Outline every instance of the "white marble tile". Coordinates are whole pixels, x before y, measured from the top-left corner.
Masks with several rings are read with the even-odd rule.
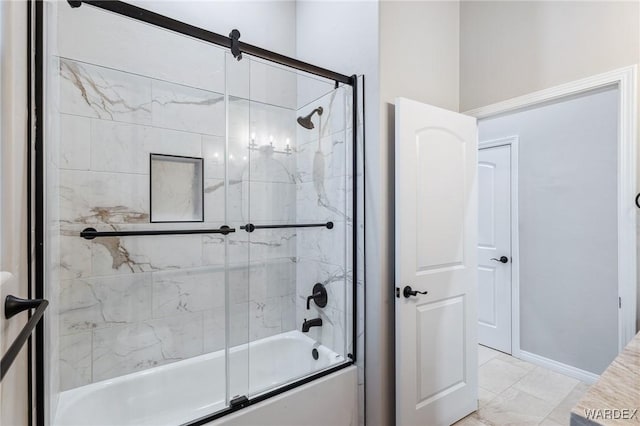
[[[97,381],[119,376],[133,372],[195,356],[203,352],[203,316],[200,312],[185,314],[173,317],[112,327],[94,331],[93,341],[93,380]]]
[[[281,324],[281,314],[280,297],[272,297],[262,300],[249,302],[249,337],[251,341],[267,337],[278,334],[282,331]]]
[[[253,99],[251,101],[241,98],[229,97],[229,136],[234,139],[241,140],[246,144],[252,139],[256,146],[266,146],[272,144],[276,150],[284,150],[288,142],[292,149],[296,136],[296,111],[276,104],[260,102]]]
[[[344,177],[338,177],[334,178],[327,178],[321,181],[297,183],[297,191],[296,216],[299,221],[318,221],[322,222],[331,220],[335,222],[343,220],[347,217],[346,212],[346,207],[347,197],[351,196],[346,186],[346,182]]]
[[[347,154],[347,145],[351,143],[344,132],[339,132],[321,139],[320,144],[315,140],[302,144],[298,144],[295,152],[296,168],[296,179],[300,182],[309,182],[317,180],[322,181],[327,178],[343,176],[349,175],[346,162]]]
[[[61,56],[71,58],[80,58],[89,62],[100,63],[119,69],[126,69],[138,74],[189,85],[223,91],[225,84],[225,63],[224,58],[230,50],[151,25],[145,25],[136,20],[124,18],[120,15],[111,13],[95,8],[70,8],[67,4],[59,3],[56,9],[58,21],[56,27],[58,37],[55,46]]]
[[[249,320],[250,310],[249,305],[246,301],[242,303],[232,303],[229,307],[229,322],[230,320],[229,329],[229,343],[231,347],[250,342],[249,333]]]
[[[250,234],[247,243],[249,250],[249,258],[252,263],[270,261],[284,258],[289,259],[295,257],[296,251],[296,241],[297,229],[282,228],[280,229],[263,229],[257,230]],[[233,251],[229,253],[233,256]]]
[[[347,123],[346,114],[346,105],[347,101],[344,86],[336,90],[332,90],[322,97],[311,102],[298,110],[297,116],[305,116],[318,107],[323,107],[323,114],[319,117],[316,113],[312,118],[315,128],[310,130],[300,127],[297,133],[299,143],[305,143],[313,140],[317,141],[318,135],[325,137],[336,133],[345,130]],[[351,102],[349,97],[349,103]]]
[[[311,228],[302,228],[297,230],[296,245],[297,255],[298,259],[303,260],[308,259],[339,266],[343,266],[351,262],[351,258],[347,259],[346,246],[347,240],[350,235],[345,233],[345,222],[334,222],[334,226],[331,230],[325,227]]]
[[[248,299],[254,301],[258,301],[273,297],[288,296],[295,296],[296,265],[288,259],[280,259],[254,263],[252,263],[249,269]]]
[[[236,234],[230,234],[226,237],[221,234],[204,234],[202,237],[202,257],[203,265],[209,266],[220,265],[225,265],[227,254],[225,247],[225,241],[229,240],[229,244],[231,244],[231,238]],[[235,263],[246,264],[248,261],[248,253],[244,253],[246,254],[240,258],[230,259],[230,263]],[[235,233],[239,233],[237,228]]]
[[[292,330],[297,329],[296,319],[296,315],[295,292],[287,295],[281,296],[280,302],[281,316],[281,326],[282,332],[286,332]]]
[[[149,223],[149,185],[147,176],[132,174],[66,170],[61,170],[60,175],[60,192],[61,196],[60,209],[60,217],[63,222],[68,223],[99,224]]]
[[[226,310],[225,305],[217,308],[207,310],[203,312],[204,318],[203,339],[204,351],[205,353],[212,352],[224,349],[225,345],[226,315]]]
[[[251,273],[247,264],[243,266],[239,265],[230,269],[228,273],[228,282],[229,302],[233,305],[239,305],[244,303],[246,304],[250,299],[250,287],[251,283],[250,279]]]
[[[202,154],[204,159],[205,179],[225,179],[225,138],[218,136],[202,135]]]
[[[250,152],[249,161],[245,168],[247,169],[242,176],[252,182],[280,182],[292,184],[296,182],[294,158],[293,154],[288,155],[278,152],[269,146],[263,146],[255,150]]]
[[[60,114],[60,126],[59,167],[63,169],[88,170],[90,166],[91,130],[91,119],[78,116],[64,114]]]
[[[194,157],[202,157],[201,135],[187,132],[93,119],[91,125],[91,170],[98,171],[149,174],[149,153]]]
[[[222,179],[205,179],[204,186],[204,222],[214,222],[225,223],[225,181]]]
[[[479,367],[479,385],[484,388],[490,391],[498,394],[510,387],[525,376],[529,370],[512,364],[497,358],[494,358]]]
[[[69,334],[147,319],[151,318],[151,276],[147,274],[137,274],[118,277],[103,277],[61,281],[59,316],[60,320],[61,334]]]
[[[306,301],[306,297],[310,295],[312,291],[312,287],[317,283],[323,284],[327,290],[328,296],[327,306],[338,310],[345,311],[345,290],[347,287],[345,271],[341,266],[322,263],[314,260],[304,260],[297,263],[297,294],[299,299]]]
[[[146,124],[151,123],[151,80],[135,75],[111,69],[73,61],[65,59],[60,59],[60,109],[62,113],[133,123]]]
[[[482,422],[494,425],[520,425],[525,426],[532,425],[537,425],[550,413],[554,406],[550,403],[524,392],[512,388],[505,391],[484,407],[481,407],[478,412],[478,416]]]
[[[92,332],[84,332],[65,336],[60,336],[59,341],[59,361],[60,391],[66,390],[89,384],[92,380],[91,362],[92,362]]]
[[[182,236],[143,236],[121,237],[105,237],[95,239],[92,256],[93,274],[100,275],[126,274],[171,269],[190,268],[202,266],[202,239],[200,235],[186,235]]]
[[[296,215],[296,185],[290,183],[272,182],[257,182],[244,180],[242,185],[243,192],[248,193],[249,197],[248,203],[243,203],[243,217],[247,217],[251,223],[258,224],[287,223],[295,223]]]
[[[91,256],[93,243],[79,237],[80,229],[69,229],[63,231],[59,238],[59,262],[54,265],[59,274],[59,278],[62,280],[79,278],[92,276],[92,265]]]
[[[514,388],[528,393],[546,401],[556,404],[560,403],[580,381],[569,377],[549,370],[541,367],[537,367],[526,375],[518,382],[514,384]]]
[[[225,107],[224,96],[219,93],[206,91],[161,81],[153,80],[152,85],[152,122],[153,126],[209,135],[225,136]]]
[[[478,345],[478,361],[479,365],[482,365],[488,361],[500,355],[500,352],[486,346],[480,345]]]
[[[225,306],[225,274],[223,268],[197,268],[199,269],[163,271],[152,273],[153,289],[153,301],[152,305],[153,317],[157,318],[177,315],[184,312],[195,312],[208,310]]]

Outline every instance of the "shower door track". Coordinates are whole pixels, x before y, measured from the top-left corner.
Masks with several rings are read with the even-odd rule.
[[[44,87],[44,13],[42,0],[28,0],[27,30],[29,43],[28,63],[29,95],[28,131],[32,148],[29,152],[28,167],[28,180],[34,175],[30,186],[32,193],[28,200],[29,211],[33,213],[29,219],[34,221],[34,234],[33,249],[28,251],[28,265],[34,265],[29,290],[34,290],[36,298],[44,298],[44,103],[43,95]],[[357,151],[358,131],[358,78],[356,74],[349,76],[270,51],[238,40],[239,32],[235,30],[227,37],[147,10],[118,0],[67,0],[72,8],[80,7],[83,3],[136,20],[230,49],[236,59],[240,60],[243,53],[333,81],[337,87],[341,83],[352,87],[352,144],[354,154],[351,161],[352,171],[352,224],[358,221],[358,191],[357,178],[359,170],[364,174],[364,164],[359,168]],[[351,238],[352,246],[352,321],[351,350],[346,361],[327,369],[250,398],[237,405],[231,405],[225,409],[187,423],[191,426],[202,425],[248,406],[258,403],[353,365],[357,359],[357,325],[358,241],[358,226],[353,225]],[[31,425],[45,426],[44,323],[47,318],[43,317],[36,328],[34,359],[29,351],[29,416]],[[333,227],[327,224],[305,224],[306,225]],[[35,399],[31,396],[35,386]],[[362,147],[364,159],[364,134]],[[362,220],[363,232],[365,220],[363,216]],[[27,237],[32,242],[30,232]],[[35,405],[35,410],[30,409]]]
[[[236,38],[227,37],[168,17],[118,0],[68,0],[69,5],[74,8],[80,7],[83,3],[156,26],[160,27],[224,47],[232,49],[235,57],[239,59],[238,53],[246,53],[253,56],[326,78],[336,82],[356,86],[355,76],[349,76],[339,73],[280,54],[249,44],[240,41]],[[233,30],[231,36],[236,31],[239,38],[239,31]],[[235,48],[240,49],[237,54]]]

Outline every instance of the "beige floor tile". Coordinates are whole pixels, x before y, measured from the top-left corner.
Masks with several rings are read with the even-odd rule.
[[[477,413],[473,413],[455,423],[453,426],[486,426],[486,424],[484,423],[478,418]]]
[[[568,421],[567,423],[558,423],[548,418],[545,418],[540,424],[540,426],[567,426],[569,425]]]
[[[537,425],[544,420],[553,409],[554,405],[546,401],[524,392],[518,390],[511,387],[498,396],[485,407],[479,409],[478,414],[479,420],[489,425],[500,426],[514,425],[523,426],[530,426]]]
[[[521,360],[510,355],[501,353],[497,358],[528,370],[532,370],[537,366],[529,362]]]
[[[478,359],[479,365],[483,365],[484,364],[488,361],[501,355],[502,353],[498,351],[488,347],[482,345],[478,345]]]
[[[481,387],[479,389],[479,406],[481,407],[485,406],[497,396],[497,394]]]
[[[530,371],[526,369],[498,358],[494,358],[483,365],[479,367],[479,386],[494,393],[499,394],[514,384],[525,376]]]
[[[548,419],[560,425],[569,425],[570,415],[571,410],[577,403],[584,393],[589,389],[589,385],[579,382],[571,391],[556,407],[549,415]]]
[[[566,397],[579,382],[579,381],[559,373],[540,367],[536,367],[520,380],[513,387],[543,400],[553,403],[554,406],[558,404]]]

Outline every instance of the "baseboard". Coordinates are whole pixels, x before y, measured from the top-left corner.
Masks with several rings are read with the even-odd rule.
[[[531,363],[568,376],[576,379],[588,384],[593,384],[598,380],[600,376],[596,374],[553,360],[528,352],[521,350],[520,349],[518,358]]]

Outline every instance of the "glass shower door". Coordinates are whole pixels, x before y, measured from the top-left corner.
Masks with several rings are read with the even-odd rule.
[[[351,306],[352,286],[346,234],[350,219],[350,127],[351,121],[350,94],[344,86],[336,88],[334,82],[320,79],[244,55],[242,61],[249,70],[247,97],[237,101],[248,121],[244,142],[248,148],[248,162],[243,173],[243,186],[248,196],[243,199],[242,215],[248,225],[244,231],[248,236],[248,359],[248,397],[254,397],[345,362],[348,352],[347,341],[351,342],[351,323],[346,319]],[[230,109],[230,120],[234,121],[234,112]]]
[[[46,111],[45,158],[45,225],[45,292],[53,307],[47,320],[47,391],[49,424],[100,424],[137,425],[180,424],[228,407],[227,334],[230,320],[227,257],[229,237],[216,231],[227,223],[227,179],[225,49],[87,6],[72,10],[66,2],[47,2]]]

